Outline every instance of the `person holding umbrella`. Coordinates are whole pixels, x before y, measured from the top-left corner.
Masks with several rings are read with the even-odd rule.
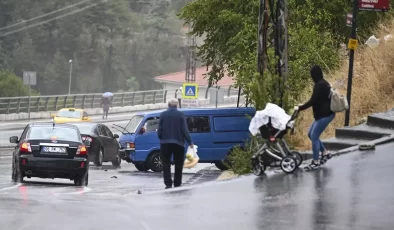
[[[113,93],[109,92],[107,92],[102,95],[101,103],[100,104],[103,109],[103,118],[107,119],[108,115],[108,112],[111,105],[112,100],[111,100],[113,96]]]

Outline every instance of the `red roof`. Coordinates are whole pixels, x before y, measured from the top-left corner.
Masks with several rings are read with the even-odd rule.
[[[182,84],[186,81],[185,80],[186,71],[182,71],[180,72],[172,73],[155,77],[155,80],[159,82],[163,82],[176,83]],[[199,67],[201,68],[196,68],[196,83],[200,86],[208,86],[208,79],[204,77],[207,75],[203,75],[208,72],[206,67]],[[218,82],[217,86],[229,86],[234,84],[234,82],[232,78],[226,75]]]

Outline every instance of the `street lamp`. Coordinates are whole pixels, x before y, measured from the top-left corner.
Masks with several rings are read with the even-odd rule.
[[[69,95],[70,95],[71,88],[72,76],[72,67],[73,61],[71,60],[69,60],[70,66],[69,82],[68,96]]]

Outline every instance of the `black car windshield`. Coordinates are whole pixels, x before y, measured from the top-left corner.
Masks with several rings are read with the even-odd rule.
[[[31,127],[28,132],[27,137],[29,139],[44,139],[52,140],[50,139],[61,140],[72,141],[81,142],[81,137],[76,129],[64,127]]]
[[[131,133],[135,133],[138,127],[143,119],[143,116],[137,115],[133,117],[127,125],[125,129],[126,132]]]
[[[81,112],[79,111],[74,111],[64,110],[60,110],[57,114],[56,116],[59,117],[74,118],[80,118],[81,116]]]
[[[73,125],[77,126],[81,134],[90,134],[88,135],[92,134],[93,126],[95,125],[85,124],[75,124]]]

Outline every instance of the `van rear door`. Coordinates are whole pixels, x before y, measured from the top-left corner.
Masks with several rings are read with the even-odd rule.
[[[206,161],[211,163],[213,156],[213,148],[214,148],[212,140],[212,136],[211,121],[210,116],[204,115],[187,115],[186,120],[188,127],[193,143],[198,146],[198,154],[201,162]]]

